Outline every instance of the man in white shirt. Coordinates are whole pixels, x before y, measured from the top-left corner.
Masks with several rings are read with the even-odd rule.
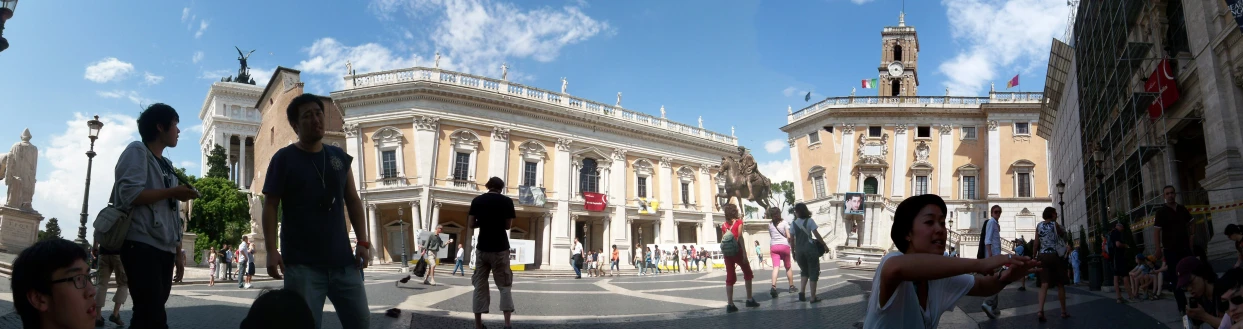
[[[571,264],[575,271],[576,275],[576,279],[581,279],[581,273],[582,251],[583,251],[582,246],[578,238],[575,238],[572,247]]]
[[[983,231],[984,235],[981,240],[983,247],[985,258],[1001,254],[1001,242],[999,220],[1002,213],[1001,207],[997,205],[993,205],[990,210],[991,217],[986,222]],[[998,295],[994,295],[985,299],[981,306],[982,310],[990,318],[996,319],[998,312]]]

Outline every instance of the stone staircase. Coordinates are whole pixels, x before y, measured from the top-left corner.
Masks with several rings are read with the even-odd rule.
[[[875,270],[881,260],[884,256],[887,250],[884,248],[873,246],[853,247],[855,246],[836,246],[836,262],[839,267],[843,268],[863,270]]]

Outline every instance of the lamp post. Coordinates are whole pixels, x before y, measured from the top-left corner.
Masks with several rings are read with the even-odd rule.
[[[401,256],[401,260],[402,268],[407,267],[408,260],[407,259],[407,255],[405,239],[404,220],[404,212],[403,208],[399,207],[398,210],[399,217],[398,217],[401,233],[401,249],[402,251]]]
[[[87,176],[85,182],[85,187],[80,220],[80,225],[77,239],[75,239],[75,243],[79,244],[85,249],[89,249],[90,246],[86,239],[86,224],[88,217],[88,205],[91,170],[93,162],[93,157],[97,154],[93,151],[93,147],[103,124],[99,119],[98,114],[92,119],[87,122],[89,130],[87,135],[91,141],[90,148],[86,154],[88,158]],[[3,4],[9,6],[8,1]]]
[[[1061,224],[1064,229],[1065,227],[1065,219],[1064,202],[1065,184],[1060,178],[1059,181],[1056,185],[1058,191],[1059,197],[1059,213],[1061,220]]]
[[[1,52],[8,48],[9,44],[7,39],[3,38],[3,31],[5,22],[13,16],[18,0],[0,0],[0,52]]]

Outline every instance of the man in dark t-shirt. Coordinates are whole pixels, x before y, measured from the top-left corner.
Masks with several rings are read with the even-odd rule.
[[[320,328],[325,298],[331,298],[343,328],[370,328],[370,315],[361,270],[366,267],[370,246],[366,232],[362,206],[350,167],[353,158],[340,148],[322,143],[325,121],[323,103],[317,95],[304,94],[292,99],[286,110],[287,118],[299,138],[298,142],[278,150],[269,162],[262,191],[265,196],[262,221],[267,257],[268,274],[277,279],[284,277],[284,286],[301,294],[306,300],[315,320],[316,328]],[[352,252],[346,226],[346,210],[358,244]],[[277,207],[282,213],[278,247],[277,242]]]
[[[1175,269],[1182,259],[1191,255],[1192,243],[1190,227],[1192,218],[1188,210],[1176,202],[1176,189],[1172,186],[1165,186],[1163,190],[1164,205],[1155,210],[1154,231],[1155,250],[1157,258],[1164,257],[1167,267],[1165,278],[1167,284],[1173,285],[1174,278],[1178,276]],[[1185,290],[1174,285],[1171,290],[1175,297],[1177,307],[1180,313],[1185,312],[1186,303]]]
[[[504,189],[504,181],[498,177],[491,177],[485,185],[489,192],[472,199],[467,221],[472,231],[479,228],[476,249],[476,267],[472,276],[472,283],[474,287],[473,309],[477,328],[483,328],[482,313],[489,313],[490,301],[490,293],[487,278],[490,272],[493,276],[501,297],[500,308],[504,315],[505,324],[504,328],[511,328],[511,314],[515,309],[511,293],[513,276],[510,266],[510,246],[508,240],[507,231],[511,226],[516,215],[512,199],[502,193]]]
[[[1123,242],[1123,224],[1117,221],[1114,228],[1109,234],[1108,242],[1109,254],[1113,267],[1113,277],[1116,299],[1120,304],[1124,302],[1121,296],[1121,291],[1123,287],[1130,287],[1129,267],[1127,261],[1127,250],[1129,246]]]

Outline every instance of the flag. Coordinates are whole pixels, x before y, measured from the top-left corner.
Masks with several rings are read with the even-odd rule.
[[[603,194],[599,193],[591,192],[581,192],[584,199],[584,209],[588,211],[604,211],[607,206],[607,196]]]
[[[1150,118],[1155,119],[1161,116],[1166,108],[1170,106],[1180,98],[1175,78],[1172,73],[1168,59],[1163,59],[1158,65],[1145,84],[1145,91],[1150,92],[1159,93],[1158,97],[1152,102],[1148,108]]]
[[[863,79],[862,82],[862,88],[867,89],[875,88],[878,84],[878,79]]]
[[[1015,87],[1019,85],[1019,76],[1017,73],[1007,84],[1007,89]]]
[[[809,101],[811,97],[811,92],[808,92],[805,97],[805,101]]]
[[[646,198],[638,198],[639,214],[654,214],[657,212],[659,205],[659,201],[655,200],[649,200]]]

